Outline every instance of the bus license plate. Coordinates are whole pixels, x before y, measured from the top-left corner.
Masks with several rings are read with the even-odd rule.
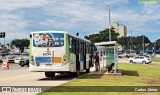
[[[52,66],[52,64],[46,64],[46,66]]]

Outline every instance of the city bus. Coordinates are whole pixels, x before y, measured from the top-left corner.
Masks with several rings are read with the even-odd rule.
[[[94,47],[90,41],[86,39],[79,38],[78,36],[74,36],[64,31],[39,31],[35,32],[31,32],[30,35],[30,54],[29,67],[29,71],[34,72],[45,72],[45,76],[48,77],[54,77],[55,75],[55,73],[69,73],[78,77],[80,72],[85,70],[88,74],[90,72],[90,68],[92,64],[93,52]]]

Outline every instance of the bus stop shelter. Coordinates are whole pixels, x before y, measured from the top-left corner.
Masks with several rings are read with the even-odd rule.
[[[112,73],[117,73],[118,69],[118,64],[117,66],[118,60],[118,48],[119,44],[115,41],[111,41],[107,42],[103,42],[95,43],[95,45],[97,49],[98,52],[99,50],[99,56],[101,57],[98,57],[103,59],[103,70],[106,66],[106,68],[111,69],[112,69]],[[100,72],[101,74],[101,69]],[[110,73],[109,71],[108,73]]]

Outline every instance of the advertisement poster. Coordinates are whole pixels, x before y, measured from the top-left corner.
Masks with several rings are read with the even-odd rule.
[[[64,46],[64,34],[62,33],[34,33],[33,36],[33,46],[38,47],[59,47]]]

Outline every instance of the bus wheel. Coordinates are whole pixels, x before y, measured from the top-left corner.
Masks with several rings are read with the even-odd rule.
[[[48,77],[55,77],[55,73],[53,72],[45,72],[45,76]]]
[[[90,68],[88,68],[87,70],[86,68],[86,73],[90,73]]]
[[[81,74],[80,73],[79,71],[75,72],[70,72],[70,75],[73,77],[77,77]]]

